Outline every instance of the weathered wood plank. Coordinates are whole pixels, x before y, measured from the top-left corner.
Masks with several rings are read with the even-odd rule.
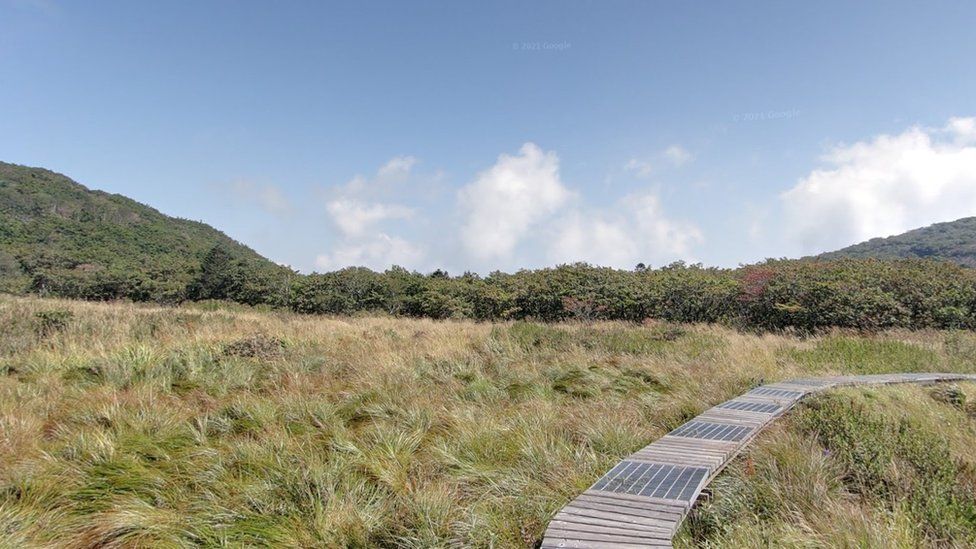
[[[596,533],[574,530],[569,530],[559,527],[551,527],[546,531],[551,535],[567,539],[575,539],[602,542],[617,542],[641,545],[651,543],[655,541],[659,542],[667,542],[670,540],[662,539],[655,540],[651,538],[618,534],[612,534]]]
[[[689,508],[686,503],[674,500],[669,500],[658,498],[639,496],[634,496],[630,494],[611,492],[600,490],[588,490],[589,493],[596,494],[608,499],[622,500],[632,502],[640,502],[655,503],[668,506],[679,507],[685,509]]]
[[[684,506],[646,502],[631,501],[607,498],[598,493],[588,492],[584,492],[568,505],[579,504],[583,502],[590,502],[598,504],[607,504],[623,509],[632,508],[646,514],[646,516],[653,517],[657,517],[669,519],[673,517],[683,516]]]
[[[589,517],[619,522],[625,524],[642,525],[652,527],[668,528],[667,524],[677,524],[684,514],[677,514],[673,515],[661,513],[652,514],[636,509],[598,502],[576,500],[563,508],[562,513]]]
[[[616,535],[625,535],[631,537],[660,540],[667,541],[671,539],[671,535],[668,529],[642,529],[628,528],[618,525],[609,526],[591,523],[584,521],[570,521],[558,519],[553,519],[550,523],[550,528],[565,531],[575,531],[595,534]]]
[[[636,517],[629,515],[619,515],[613,511],[599,511],[591,509],[574,508],[567,508],[568,512],[557,516],[561,519],[572,517],[578,517],[582,519],[589,519],[606,521],[609,524],[616,524],[623,530],[630,529],[653,528],[653,532],[663,531],[671,535],[675,532],[679,523],[678,521],[667,521],[660,519],[652,519],[641,517]]]
[[[672,543],[650,544],[631,544],[612,542],[599,542],[587,540],[570,539],[551,537],[547,536],[540,547],[542,549],[638,549],[659,548],[672,547]]]
[[[630,530],[640,532],[648,532],[656,534],[671,534],[675,528],[677,523],[674,521],[660,521],[660,524],[655,525],[629,522],[622,522],[618,520],[601,517],[594,517],[584,513],[575,514],[560,512],[553,520],[554,523],[558,521],[581,524],[588,524],[605,527],[611,527],[620,530]]]

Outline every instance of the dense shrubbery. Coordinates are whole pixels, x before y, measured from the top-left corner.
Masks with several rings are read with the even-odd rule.
[[[398,315],[444,318],[565,320],[613,319],[640,321],[650,318],[679,322],[720,322],[761,329],[794,329],[810,331],[833,326],[870,330],[894,327],[919,328],[976,328],[976,272],[949,264],[923,261],[840,260],[836,261],[774,261],[733,270],[711,269],[677,264],[656,270],[625,271],[578,264],[511,274],[495,273],[483,278],[470,274],[452,278],[439,273],[424,275],[395,268],[380,274],[360,267],[299,278],[292,286],[287,306],[300,313],[346,314],[359,311],[381,311]]]
[[[440,270],[427,275],[395,267],[381,273],[361,267],[305,276],[257,268],[216,248],[207,254],[197,274],[186,287],[178,288],[144,273],[109,271],[37,274],[31,289],[36,293],[92,300],[129,299],[135,301],[178,302],[189,300],[227,300],[252,305],[268,305],[311,314],[382,313],[401,316],[487,320],[528,319],[543,321],[613,319],[640,322],[650,318],[676,322],[716,322],[763,330],[794,329],[808,333],[828,326],[872,330],[896,327],[976,329],[976,271],[950,264],[919,260],[770,261],[737,269],[718,269],[676,264],[655,270],[643,269],[628,271],[577,264],[508,274],[497,272],[484,277],[468,273],[453,278]]]

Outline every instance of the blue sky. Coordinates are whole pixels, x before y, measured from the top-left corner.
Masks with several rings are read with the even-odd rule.
[[[307,272],[357,264],[380,268],[395,263],[421,270],[509,270],[579,260],[628,268],[640,261],[657,266],[679,259],[723,266],[825,250],[935,222],[976,214],[976,51],[974,3],[626,2],[71,2],[60,0],[0,0],[0,160],[54,169],[91,187],[130,196],[171,215],[206,221],[271,258]]]

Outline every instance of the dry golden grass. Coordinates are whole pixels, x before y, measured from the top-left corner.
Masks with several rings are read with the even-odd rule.
[[[5,297],[0,307],[0,544],[9,546],[122,547],[263,546],[530,547],[539,540],[550,516],[622,457],[712,405],[743,392],[755,384],[804,375],[904,371],[976,371],[976,335],[966,332],[892,332],[869,337],[838,333],[803,340],[782,335],[751,335],[717,326],[630,325],[621,323],[559,324],[444,322],[376,317],[330,318],[241,310],[176,309]]]

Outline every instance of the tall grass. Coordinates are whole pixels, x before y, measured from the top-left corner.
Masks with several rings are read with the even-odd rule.
[[[776,335],[750,335],[715,326],[683,325],[483,323],[376,317],[317,317],[245,310],[152,307],[4,297],[0,305],[0,546],[128,547],[265,546],[530,547],[539,540],[552,514],[621,458],[708,407],[760,383],[802,375],[923,369],[973,372],[976,335],[968,332],[891,332],[869,337],[838,332],[805,339]],[[888,514],[880,524],[899,524],[916,516]],[[783,490],[814,490],[810,486],[786,485]],[[859,528],[862,523],[848,521],[837,528]],[[884,361],[871,359],[882,348]]]

